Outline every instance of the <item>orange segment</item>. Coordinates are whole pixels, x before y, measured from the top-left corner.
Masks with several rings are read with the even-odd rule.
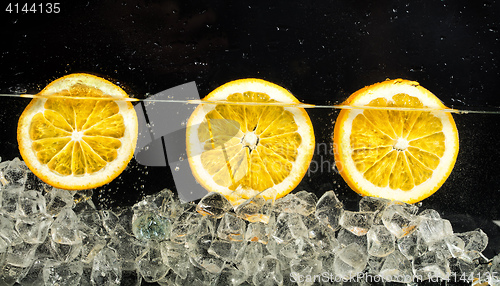
[[[419,201],[433,194],[444,182],[453,168],[458,152],[458,133],[452,117],[449,113],[434,111],[422,111],[418,109],[441,109],[446,108],[434,95],[414,82],[399,79],[385,81],[359,90],[348,98],[344,104],[355,106],[410,108],[415,110],[404,111],[392,109],[364,109],[342,110],[337,119],[334,132],[335,158],[340,173],[352,189],[361,194],[380,197],[412,203]]]
[[[235,206],[263,191],[266,199],[284,196],[298,184],[306,172],[314,150],[314,135],[309,117],[304,109],[269,105],[264,104],[280,102],[299,103],[288,91],[274,84],[259,79],[244,79],[228,83],[218,88],[208,95],[204,100],[233,102],[236,104],[199,105],[188,121],[187,134],[187,148],[189,161],[194,177],[208,190],[224,194]]]
[[[132,158],[137,138],[137,118],[131,102],[108,100],[109,99],[122,99],[128,97],[123,90],[111,83],[101,78],[86,74],[72,74],[56,80],[49,84],[39,95],[52,97],[33,99],[20,117],[18,125],[18,141],[21,154],[29,168],[39,177],[46,182],[58,188],[74,190],[91,188],[99,186],[109,182],[120,174]]]

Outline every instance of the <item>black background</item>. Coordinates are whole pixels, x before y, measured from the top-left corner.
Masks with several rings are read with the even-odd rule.
[[[8,2],[1,3],[0,93],[36,93],[52,80],[70,73],[87,72],[108,78],[124,88],[131,96],[140,98],[191,81],[196,81],[201,97],[218,86],[231,80],[250,77],[262,78],[285,87],[304,103],[331,104],[341,102],[359,88],[390,78],[403,78],[415,80],[435,94],[449,107],[466,108],[500,107],[500,3],[496,1],[422,1],[272,1],[257,1],[253,3],[225,1],[61,1],[59,13],[6,12]],[[438,192],[422,202],[422,208],[438,209],[442,216],[451,220],[456,232],[482,227],[490,237],[489,257],[499,252],[500,232],[490,220],[500,220],[500,115],[467,115],[454,115],[460,135],[460,151],[453,173]],[[133,204],[147,194],[152,194],[166,187],[175,189],[169,168],[139,166],[133,159],[126,171],[115,181],[95,191],[93,199],[99,208],[114,208]],[[325,171],[310,173],[296,189],[314,190],[318,196],[333,188],[347,208],[355,209],[360,197],[350,190],[337,173]],[[19,156],[15,139],[17,118],[29,100],[2,99],[0,155],[4,161]],[[318,142],[330,143],[337,111],[309,110]],[[313,160],[333,160],[328,151],[317,154]]]

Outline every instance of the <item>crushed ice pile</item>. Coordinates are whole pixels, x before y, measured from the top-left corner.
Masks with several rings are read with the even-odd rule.
[[[224,197],[212,192],[196,204],[179,202],[169,190],[164,190],[120,211],[96,210],[91,200],[92,192],[70,192],[50,187],[34,176],[19,159],[0,163],[1,198],[0,221],[0,285],[140,285],[143,280],[165,285],[316,285],[361,279],[362,284],[371,280],[411,283],[430,279],[464,281],[487,282],[493,285],[500,285],[500,254],[490,260],[481,254],[487,245],[488,238],[480,229],[462,233],[454,233],[450,223],[433,210],[419,211],[417,206],[368,197],[361,198],[358,211],[347,211],[331,190],[318,199],[311,193],[302,191],[272,202],[256,198],[249,200],[234,210]]]

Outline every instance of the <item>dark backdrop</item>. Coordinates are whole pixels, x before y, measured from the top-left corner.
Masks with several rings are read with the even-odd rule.
[[[2,2],[0,9],[1,32],[0,57],[0,91],[4,93],[37,92],[54,79],[72,72],[87,72],[103,76],[124,87],[132,96],[140,98],[194,80],[202,97],[221,84],[238,78],[257,77],[274,82],[288,89],[303,102],[319,104],[338,103],[361,87],[390,78],[400,77],[415,80],[438,96],[448,106],[460,108],[500,107],[500,54],[500,4],[496,1],[429,1],[425,0],[409,1],[259,1],[252,3],[229,1],[107,1],[65,1],[59,4],[60,13],[7,13],[7,2]],[[434,208],[452,221],[457,232],[482,227],[490,236],[490,245],[498,245],[493,252],[498,253],[499,230],[490,221],[500,219],[500,135],[500,115],[467,115],[454,115],[459,131],[461,148],[455,168],[448,180],[436,194],[423,201],[422,208]],[[169,168],[140,166],[133,160],[123,175],[109,185],[95,191],[93,200],[99,208],[110,208],[134,204],[144,195],[154,193],[165,187],[175,189]],[[2,99],[0,156],[5,160],[18,156],[15,135],[17,117],[27,104],[28,100]],[[359,197],[349,189],[340,176],[333,172],[312,172],[297,188],[313,190],[318,196],[333,188],[348,208],[355,209]],[[318,142],[330,142],[337,111],[309,110]],[[315,156],[314,160],[334,160],[326,151]]]

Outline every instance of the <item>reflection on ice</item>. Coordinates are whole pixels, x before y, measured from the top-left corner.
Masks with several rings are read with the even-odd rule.
[[[197,204],[180,202],[170,190],[163,190],[119,211],[95,209],[88,192],[84,194],[55,189],[38,180],[19,159],[0,163],[0,255],[1,261],[0,284],[47,285],[140,285],[142,280],[163,285],[283,285],[312,285],[316,282],[337,282],[347,279],[372,276],[391,282],[410,283],[428,279],[452,279],[464,274],[467,279],[477,279],[499,286],[500,254],[490,260],[482,254],[488,243],[488,236],[480,229],[454,234],[451,223],[434,210],[419,211],[417,206],[375,198],[365,197],[361,199],[357,210],[346,210],[333,191],[327,192],[319,199],[309,192],[301,191],[277,200],[265,201],[257,196],[233,209],[225,198],[217,194],[209,194]]]

